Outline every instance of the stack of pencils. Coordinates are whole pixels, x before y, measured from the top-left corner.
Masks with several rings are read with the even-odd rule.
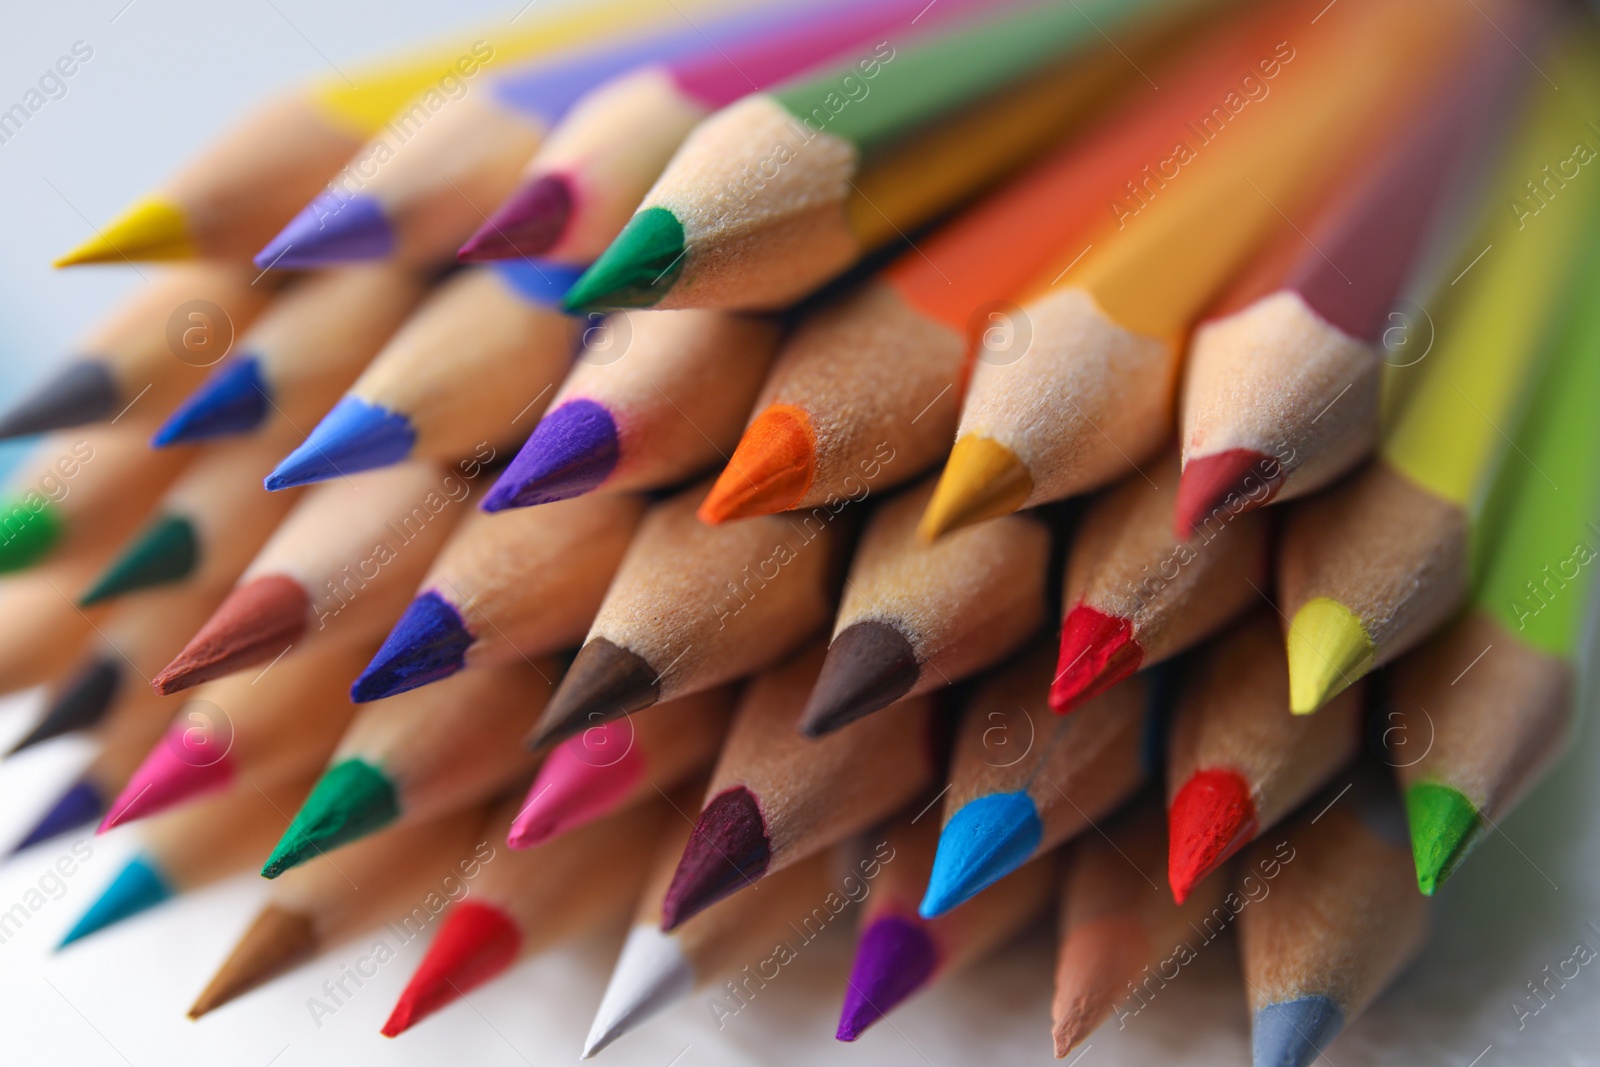
[[[46,710],[12,751],[86,734],[99,754],[40,816],[21,848],[91,826],[138,836],[140,851],[65,936],[66,945],[248,866],[273,880],[267,902],[189,1009],[195,1019],[384,922],[429,924],[441,876],[465,880],[382,1031],[394,1038],[560,940],[605,927],[629,932],[582,1052],[589,1057],[700,987],[737,1011],[792,939],[854,906],[856,958],[839,987],[838,1039],[851,1042],[902,1001],[1023,935],[1057,940],[1052,1046],[1063,1057],[1219,938],[1237,938],[1258,1067],[1309,1065],[1422,951],[1432,896],[1557,760],[1572,729],[1600,526],[1600,32],[1555,0],[601,0],[273,99],[57,265],[173,261],[0,421],[0,437],[43,435],[0,514],[0,690],[46,686]]]

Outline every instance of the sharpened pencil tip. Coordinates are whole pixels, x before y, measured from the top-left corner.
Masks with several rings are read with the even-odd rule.
[[[566,232],[575,201],[570,183],[560,175],[550,174],[541,176],[521,186],[496,209],[485,223],[458,250],[457,259],[470,263],[541,256],[553,248]]]
[[[563,305],[568,311],[599,311],[623,308],[644,308],[659,304],[675,284],[683,268],[686,251],[683,226],[673,212],[661,207],[648,207],[636,213],[612,243],[570,289]]]
[[[1071,712],[1135,673],[1143,662],[1143,650],[1134,635],[1132,624],[1126,619],[1106,614],[1081,603],[1069,610],[1063,622],[1056,674],[1049,689],[1048,702],[1058,715]]]
[[[260,269],[293,269],[316,268],[336,263],[386,258],[394,251],[394,233],[380,202],[373,197],[336,191],[318,194],[253,260]]]
[[[187,1012],[190,1019],[200,1018],[312,957],[320,946],[313,922],[306,916],[277,905],[269,904],[260,912]]]
[[[573,399],[547,413],[481,503],[482,510],[490,512],[554,502],[585,494],[599,487],[613,472],[620,457],[620,437],[615,419],[604,405],[585,399]]]
[[[121,656],[114,654],[95,658],[71,677],[55,695],[44,716],[6,755],[12,755],[58,736],[90,728],[103,720],[121,689],[124,671]]]
[[[451,676],[466,667],[466,652],[476,642],[457,609],[435,591],[430,590],[420,595],[409,604],[372,660],[352,685],[350,693],[353,703],[364,703],[393,696]]]
[[[217,750],[222,742],[208,731],[191,729],[189,721],[179,719],[150,751],[111,806],[97,833],[159,813],[205,793],[224,787],[233,779],[235,765],[230,753]]]
[[[587,730],[561,743],[546,757],[508,834],[508,845],[513,849],[531,848],[616,810],[645,779],[646,763],[633,743],[633,725],[618,719]],[[621,757],[608,755],[621,751]]]
[[[151,908],[175,896],[177,892],[148,857],[139,855],[129,862],[58,944],[58,951],[81,939]]]
[[[261,425],[271,409],[271,391],[263,375],[260,359],[249,355],[241,355],[225,362],[203,383],[183,401],[152,438],[152,445],[159,448],[247,433]]]
[[[189,237],[186,215],[181,206],[161,198],[147,197],[134,203],[91,238],[53,262],[55,268],[86,264],[189,259],[198,255]]]
[[[38,504],[31,498],[14,498],[0,503],[0,525],[6,533],[0,540],[0,574],[23,570],[46,558],[66,534],[64,525],[54,506],[47,501]]]
[[[926,984],[938,968],[939,954],[936,945],[920,920],[891,914],[875,921],[861,935],[854,958],[835,1038],[847,1042],[856,1040],[866,1029]]]
[[[688,996],[695,984],[695,974],[675,938],[648,924],[638,924],[631,929],[593,1021],[582,1052],[582,1058],[589,1059],[618,1039],[670,1006]]]
[[[724,791],[709,802],[699,816],[666,893],[662,905],[662,930],[670,932],[702,910],[763,877],[771,857],[771,848],[757,798],[742,786]]]
[[[469,899],[452,906],[429,949],[411,977],[380,1032],[391,1039],[505,971],[514,963],[521,949],[522,934],[514,920],[497,906]]]
[[[1252,1067],[1310,1067],[1343,1026],[1343,1012],[1330,998],[1320,995],[1311,995],[1279,1003],[1266,1005],[1255,1013],[1252,1026]]]
[[[0,418],[0,440],[28,436],[105,420],[116,413],[120,393],[108,367],[100,360],[84,359],[68,363],[15,403]]]
[[[416,442],[416,434],[407,416],[348,395],[341,399],[315,427],[305,441],[286,457],[265,480],[266,489],[275,491],[396,464],[409,457]]]
[[[1426,781],[1414,784],[1407,789],[1404,798],[1419,889],[1423,894],[1431,896],[1452,874],[1479,839],[1482,820],[1475,806],[1457,789],[1446,784]]]
[[[1174,533],[1181,540],[1188,540],[1207,518],[1220,510],[1224,513],[1223,525],[1237,515],[1264,506],[1272,500],[1284,483],[1285,475],[1277,460],[1262,453],[1246,449],[1233,449],[1217,453],[1186,459],[1183,465],[1175,506]],[[1235,497],[1240,504],[1236,510],[1229,509],[1227,505]],[[1264,496],[1257,488],[1264,487]]]
[[[194,526],[187,518],[179,515],[161,515],[143,529],[79,599],[79,607],[87,607],[136,591],[179,581],[189,576],[200,562],[200,547]]]
[[[597,637],[587,642],[576,655],[566,674],[562,677],[528,743],[536,748],[558,741],[655,704],[660,700],[659,674],[640,656],[604,638]]]
[[[732,520],[782,512],[794,508],[810,489],[815,475],[816,449],[814,431],[806,411],[790,405],[772,405],[760,413],[746,429],[726,467],[721,473],[697,513],[702,522],[713,525]]]
[[[1241,775],[1231,769],[1205,769],[1197,772],[1179,788],[1169,807],[1169,881],[1174,899],[1180,906],[1198,882],[1216,869],[1240,848],[1254,837],[1257,831],[1256,807],[1248,784]]]
[[[65,791],[19,843],[12,850],[13,855],[35,845],[92,823],[101,818],[106,809],[106,801],[99,788],[87,780],[79,780]]]
[[[165,696],[274,658],[299,639],[306,629],[311,601],[299,583],[286,575],[264,575],[234,589],[180,653],[151,682],[154,689]]]
[[[816,682],[800,718],[799,731],[807,737],[818,738],[892,704],[912,691],[920,675],[920,664],[912,644],[899,627],[888,621],[870,618],[847,626],[830,643]]]
[[[1297,611],[1290,624],[1286,640],[1290,680],[1290,710],[1297,715],[1311,714],[1365,674],[1372,668],[1376,650],[1371,638],[1358,618],[1344,605],[1324,596],[1309,601]]]
[[[1023,792],[982,795],[957,810],[941,831],[929,884],[918,912],[923,919],[933,919],[951,910],[1026,862],[1035,853],[1043,837],[1043,826],[1033,799]]]
[[[395,787],[383,771],[359,758],[349,758],[333,765],[317,781],[261,871],[263,877],[272,878],[317,856],[372,833],[397,819],[400,813]]]
[[[967,435],[957,439],[919,526],[919,532],[923,539],[931,542],[953,530],[1012,513],[1024,507],[1034,488],[1031,475],[1020,459],[1006,446],[989,438]]]

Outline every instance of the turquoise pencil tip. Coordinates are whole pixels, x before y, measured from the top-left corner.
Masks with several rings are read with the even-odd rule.
[[[149,858],[141,855],[133,858],[56,946],[59,950],[87,936],[151,908],[175,896],[176,892]]]
[[[1026,862],[1038,848],[1044,831],[1034,801],[1024,792],[989,795],[972,800],[956,812],[941,831],[929,884],[918,913],[926,920],[946,913]]]

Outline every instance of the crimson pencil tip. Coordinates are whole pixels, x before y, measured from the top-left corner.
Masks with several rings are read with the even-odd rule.
[[[662,930],[670,932],[699,912],[765,875],[772,851],[757,799],[743,786],[728,789],[711,800],[700,815],[666,893],[662,907]]]
[[[156,691],[165,696],[274,658],[299,639],[305,630],[311,606],[309,597],[299,583],[285,575],[265,575],[234,589],[182,651],[151,682]]]
[[[1169,880],[1175,901],[1182,905],[1194,886],[1254,837],[1257,830],[1257,812],[1249,785],[1237,772],[1226,769],[1207,769],[1196,772],[1175,794],[1169,810]]]
[[[1282,487],[1285,477],[1281,464],[1274,458],[1254,450],[1234,449],[1185,460],[1182,470],[1175,507],[1174,532],[1181,540],[1188,540],[1215,512],[1224,511],[1218,520],[1223,524],[1238,514],[1258,508],[1270,502]],[[1231,498],[1238,498],[1238,509],[1229,507]]]
[[[1070,609],[1063,622],[1057,672],[1049,691],[1049,705],[1059,714],[1070,712],[1136,672],[1142,663],[1143,651],[1134,635],[1131,623],[1126,619],[1106,614],[1081,603]]]
[[[450,909],[435,939],[406,986],[380,1033],[393,1038],[510,967],[520,952],[522,936],[515,922],[499,907],[473,900],[465,900]]]

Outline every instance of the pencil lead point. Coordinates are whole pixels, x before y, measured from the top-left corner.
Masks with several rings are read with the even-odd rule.
[[[551,697],[548,705],[529,739],[529,745],[536,748],[558,741],[655,704],[660,698],[658,674],[641,656],[604,638],[593,638],[581,648]]]
[[[688,996],[695,984],[694,972],[674,938],[649,924],[638,924],[631,929],[585,1041],[582,1058],[588,1059],[666,1008]]]
[[[315,857],[370,834],[399,818],[400,812],[394,785],[381,770],[358,758],[349,758],[333,765],[318,780],[261,871],[263,877],[272,878]]]
[[[683,226],[671,211],[660,207],[647,207],[635,214],[611,244],[569,290],[563,305],[568,311],[589,311],[654,306],[664,298],[676,282],[682,270],[686,251]]]
[[[946,913],[1026,862],[1036,851],[1043,837],[1043,827],[1035,803],[1025,792],[982,795],[957,810],[942,829],[927,890],[918,912],[923,919],[932,919]]]
[[[159,813],[205,793],[224,787],[234,778],[234,763],[227,751],[218,752],[219,740],[207,731],[195,730],[182,720],[170,727],[130,777],[126,786],[112,803],[96,833],[103,833],[121,825]]]
[[[120,396],[116,383],[106,365],[98,360],[83,359],[69,362],[8,408],[0,418],[0,440],[24,437],[105,420],[115,414]]]
[[[282,574],[264,575],[234,589],[173,661],[151,680],[156,692],[168,695],[274,658],[300,638],[304,632],[311,607],[309,598],[298,582]]]
[[[1048,702],[1057,714],[1067,714],[1108,690],[1137,671],[1143,661],[1143,650],[1134,635],[1132,625],[1127,619],[1106,614],[1081,603],[1070,609],[1063,621],[1056,675],[1050,687]]]
[[[835,1038],[847,1042],[856,1040],[865,1030],[929,981],[939,964],[938,949],[922,923],[913,918],[891,915],[876,920],[861,935],[854,958]]]
[[[725,469],[720,474],[698,512],[700,520],[712,525],[735,519],[778,513],[795,507],[811,487],[815,474],[815,436],[809,416],[800,408],[789,405],[771,405],[760,413],[747,427]]]
[[[408,982],[380,1033],[393,1038],[511,967],[520,952],[522,936],[515,922],[499,907],[469,899],[451,906],[432,944]]]
[[[969,434],[957,439],[919,526],[919,533],[926,541],[932,541],[955,529],[1013,513],[1024,506],[1033,490],[1033,481],[1022,461],[1006,446],[989,438]]]
[[[197,253],[189,237],[186,215],[179,205],[157,197],[147,197],[136,201],[92,237],[53,262],[55,268],[85,264],[118,263],[129,260],[138,261],[174,260],[194,258]]]
[[[6,755],[12,755],[58,736],[87,729],[102,721],[120,690],[123,676],[122,659],[115,655],[95,658],[73,675],[62,688],[55,693],[45,715]]]
[[[614,418],[604,405],[585,399],[573,399],[546,413],[483,500],[481,509],[490,512],[554,502],[585,494],[599,487],[613,473],[620,456],[620,438]]]
[[[553,749],[542,764],[525,803],[509,830],[508,845],[514,850],[534,847],[616,810],[644,778],[645,770],[643,760],[632,745],[632,725],[617,719],[569,738]],[[596,754],[622,752],[623,756],[597,759]]]
[[[191,575],[199,561],[200,549],[194,527],[189,520],[179,515],[159,515],[140,532],[79,599],[79,607],[88,607],[136,591],[179,581]]]
[[[458,611],[436,591],[429,590],[416,597],[407,607],[369,664],[351,686],[350,696],[354,703],[364,703],[390,697],[448,677],[466,667],[466,653],[475,640]]]
[[[38,844],[97,821],[106,809],[106,802],[98,788],[88,781],[80,779],[65,791],[19,843],[12,850],[13,855]]]
[[[1475,806],[1457,788],[1437,782],[1419,782],[1406,789],[1405,802],[1419,890],[1430,897],[1452,874],[1479,839],[1483,822]]]
[[[667,890],[662,905],[662,929],[668,933],[704,909],[763,877],[771,857],[771,848],[758,802],[748,789],[741,786],[728,789],[712,799],[701,812]]]
[[[90,906],[58,944],[57,951],[81,939],[151,908],[175,896],[176,891],[147,856],[139,855],[131,859],[97,900]]]
[[[1376,650],[1370,637],[1358,618],[1343,604],[1324,596],[1309,601],[1298,610],[1290,624],[1286,641],[1290,680],[1290,710],[1297,715],[1311,714],[1367,673],[1372,667]]]
[[[265,488],[272,491],[318,482],[362,471],[390,466],[409,458],[417,436],[407,416],[347,395],[317,424],[305,441],[286,457],[265,480]]]
[[[226,1004],[312,957],[320,945],[312,922],[308,917],[273,904],[267,904],[257,916],[187,1012],[189,1019],[197,1019]]]
[[[1310,995],[1288,1001],[1266,1005],[1255,1013],[1252,1026],[1252,1067],[1309,1067],[1343,1027],[1343,1012],[1330,998],[1320,995]]]
[[[271,409],[269,404],[270,390],[262,374],[260,359],[249,355],[241,355],[225,362],[179,405],[152,437],[152,445],[157,448],[208,440],[245,433],[259,427]]]
[[[815,738],[831,733],[895,702],[910,692],[920,676],[920,665],[909,639],[892,623],[876,618],[847,625],[830,643],[818,677],[801,715],[799,729],[804,736]]]
[[[1274,498],[1286,479],[1280,464],[1270,456],[1249,449],[1233,449],[1186,460],[1183,465],[1175,506],[1174,531],[1179,540],[1188,540],[1207,518],[1220,510],[1225,512],[1224,523],[1237,515],[1264,506]],[[1225,502],[1236,496],[1241,503],[1237,511],[1226,509]],[[1266,488],[1266,494],[1257,499],[1255,482]]]
[[[15,498],[0,503],[0,525],[5,529],[5,537],[0,542],[0,574],[24,570],[47,557],[65,535],[64,526],[53,505],[47,502],[35,505],[22,498]]]
[[[1256,807],[1248,784],[1237,772],[1227,769],[1205,769],[1197,772],[1179,788],[1169,808],[1169,850],[1168,877],[1174,900],[1181,905],[1197,883],[1220,866],[1240,848],[1255,836],[1257,829]]]
[[[550,251],[566,232],[574,201],[570,183],[560,175],[548,174],[522,185],[495,210],[484,224],[462,245],[457,254],[459,261],[471,263],[540,256]]]
[[[395,235],[379,201],[369,196],[339,192],[322,192],[303,209],[254,258],[255,265],[262,269],[291,269],[318,268],[332,264],[386,258],[394,251]]]

